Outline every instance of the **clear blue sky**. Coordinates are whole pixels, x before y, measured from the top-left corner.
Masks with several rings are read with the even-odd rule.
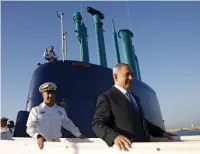
[[[131,20],[131,28],[134,34],[133,42],[139,61],[142,79],[146,83],[152,87],[157,93],[166,127],[180,127],[192,124],[200,124],[200,33],[200,2],[128,2]],[[107,18],[103,21],[104,23],[106,52],[108,60],[108,67],[112,67],[115,63],[115,56],[113,50],[111,18],[115,18],[117,30],[129,27],[126,9],[126,2],[2,2],[1,35],[2,80],[1,114],[15,120],[17,112],[25,109],[31,77],[33,72],[37,66],[38,61],[44,63],[43,54],[43,49],[53,44],[58,55],[61,59],[60,22],[56,15],[56,10],[65,12],[64,21],[65,29],[68,33],[68,59],[80,60],[80,53],[78,41],[74,32],[75,28],[73,21],[73,13],[77,11],[81,11],[81,3],[83,6],[83,10],[82,14],[84,22],[88,29],[89,41],[89,46],[91,63],[97,64],[96,40],[94,30],[92,16],[86,12],[86,7],[91,6],[103,12]],[[124,55],[121,46],[121,40],[118,39],[122,59],[124,62]]]

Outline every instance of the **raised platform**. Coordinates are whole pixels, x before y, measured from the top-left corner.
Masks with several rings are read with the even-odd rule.
[[[113,146],[115,147],[110,148],[100,139],[93,138],[82,140],[76,138],[70,139],[61,139],[61,142],[45,142],[45,146],[43,150],[39,150],[39,149],[36,142],[37,141],[30,138],[14,138],[14,140],[0,140],[0,144],[1,146],[0,150],[2,154],[57,154],[55,153],[62,154],[119,154],[123,152],[124,154],[124,151],[119,151],[117,147]],[[153,142],[145,143],[133,143],[132,145],[132,149],[129,149],[129,153],[136,154],[192,154],[200,154],[200,136],[182,136],[180,137],[173,137],[173,141],[170,141],[166,139],[160,138],[155,138],[154,137]]]

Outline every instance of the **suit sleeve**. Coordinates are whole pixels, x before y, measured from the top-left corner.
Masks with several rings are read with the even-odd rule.
[[[166,130],[164,130],[157,126],[153,124],[146,119],[145,119],[147,126],[148,129],[150,134],[151,135],[155,137],[162,137],[165,131]]]
[[[110,104],[108,100],[105,96],[102,95],[98,97],[96,108],[96,112],[95,112],[92,124],[92,128],[94,132],[98,137],[102,139],[106,142],[108,146],[112,146],[114,143],[115,138],[120,134],[118,133],[110,127],[110,123],[112,123],[112,113]]]

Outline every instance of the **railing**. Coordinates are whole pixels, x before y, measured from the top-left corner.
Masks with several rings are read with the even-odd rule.
[[[14,140],[0,140],[0,148],[1,154],[57,154],[55,153],[62,154],[117,154],[124,153],[124,151],[119,151],[116,146],[110,148],[100,139],[91,138],[82,140],[77,138],[69,139],[70,138],[64,139],[62,137],[61,142],[45,142],[44,149],[39,151],[36,141],[30,138],[14,138]],[[183,136],[179,137],[175,136],[177,137],[173,137],[173,142],[166,139],[160,138],[153,138],[153,142],[145,143],[133,143],[131,149],[129,149],[129,153],[134,154],[200,154],[200,136]]]

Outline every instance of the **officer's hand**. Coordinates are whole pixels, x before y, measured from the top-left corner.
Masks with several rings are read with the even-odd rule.
[[[42,150],[44,146],[44,142],[47,141],[42,137],[41,137],[37,139],[38,147],[39,145],[40,150]]]
[[[131,145],[132,144],[130,140],[124,136],[120,135],[116,137],[114,141],[114,144],[118,146],[119,149],[124,151],[128,151],[128,148],[132,148]]]
[[[85,135],[81,135],[77,138],[82,139],[86,139],[88,137],[83,136]]]

